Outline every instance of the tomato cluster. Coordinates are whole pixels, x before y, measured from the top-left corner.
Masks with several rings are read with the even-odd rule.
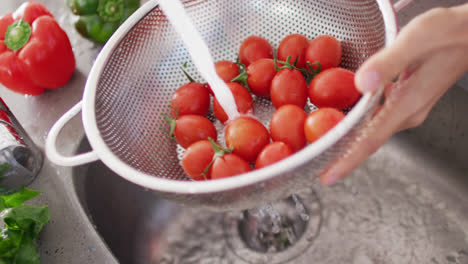
[[[361,96],[354,85],[354,73],[339,66],[341,62],[342,50],[340,42],[332,36],[323,35],[311,40],[300,34],[291,34],[283,39],[279,45],[275,54],[272,45],[265,39],[258,36],[250,36],[241,43],[237,62],[223,60],[215,64],[216,71],[220,78],[226,82],[233,95],[238,110],[241,116],[231,121],[215,97],[213,100],[213,114],[224,126],[225,148],[216,142],[218,135],[214,124],[205,117],[209,113],[212,91],[207,84],[197,83],[186,74],[191,81],[177,89],[171,99],[171,106],[175,119],[165,116],[171,126],[171,134],[180,146],[186,149],[181,162],[184,172],[193,180],[203,180],[216,179],[233,176],[270,165],[293,154],[321,137],[337,124],[345,115],[343,111],[353,106]],[[254,99],[260,97],[269,98],[276,110],[272,116],[268,128],[253,117]],[[309,114],[304,110],[308,101],[319,108]]]

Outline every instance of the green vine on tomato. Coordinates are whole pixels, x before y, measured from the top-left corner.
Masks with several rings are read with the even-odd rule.
[[[247,82],[248,76],[247,69],[246,65],[240,62],[239,59],[240,58],[237,58],[235,64],[237,64],[239,67],[239,75],[232,79],[230,82],[241,82],[244,87],[250,92],[251,92],[251,90],[248,84],[248,80]]]
[[[203,176],[206,181],[208,172],[217,158],[223,157],[224,155],[228,153],[232,153],[233,149],[229,148],[225,148],[217,144],[216,143],[212,138],[208,138],[214,150],[214,154],[213,157],[211,161],[208,165],[203,171],[201,175],[202,176]]]
[[[311,63],[308,61],[306,62],[307,68],[300,68],[296,66],[296,65],[298,58],[297,56],[296,59],[293,63],[290,62],[291,58],[291,56],[287,57],[286,61],[279,61],[275,55],[274,58],[274,63],[276,71],[278,72],[283,69],[294,69],[300,71],[306,79],[306,82],[309,83],[315,76],[321,72],[321,63],[317,61],[318,62]],[[312,65],[317,65],[317,69],[313,69]],[[279,63],[283,64],[283,66],[279,67],[278,64]]]

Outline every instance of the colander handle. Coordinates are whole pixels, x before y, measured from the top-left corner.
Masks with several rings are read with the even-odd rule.
[[[45,149],[47,157],[54,163],[63,166],[71,167],[80,165],[88,163],[95,161],[99,159],[96,153],[92,151],[74,156],[64,156],[59,153],[56,147],[56,143],[58,135],[65,125],[75,116],[81,111],[82,107],[82,102],[80,101],[68,111],[54,124],[49,133],[46,142]]]
[[[398,12],[400,11],[410,3],[414,0],[401,0],[397,1],[397,2],[393,4],[395,11]]]

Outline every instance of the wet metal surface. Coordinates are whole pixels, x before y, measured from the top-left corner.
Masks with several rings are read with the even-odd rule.
[[[323,219],[320,230],[304,253],[289,263],[351,263],[355,264],[382,263],[433,263],[468,264],[468,139],[468,120],[464,117],[468,110],[468,93],[459,87],[454,87],[438,104],[428,119],[421,127],[396,135],[381,149],[344,181],[331,188],[323,188],[317,183],[315,190],[320,200]],[[76,168],[74,181],[80,198],[100,234],[121,263],[247,263],[234,254],[228,242],[233,240],[225,236],[239,236],[239,234],[225,228],[225,215],[200,211],[195,208],[184,208],[156,197],[152,193],[123,180],[100,163],[94,163],[88,166]],[[274,263],[274,257],[257,261],[257,263]],[[80,150],[88,149],[85,141]]]

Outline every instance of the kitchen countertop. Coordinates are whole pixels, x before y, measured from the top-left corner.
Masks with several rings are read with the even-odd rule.
[[[81,206],[76,196],[72,182],[72,169],[54,165],[46,158],[43,167],[37,178],[28,188],[44,191],[38,198],[34,199],[31,203],[49,206],[51,219],[49,224],[45,226],[38,239],[39,248],[41,256],[41,263],[56,264],[117,263],[90,223]],[[46,5],[69,36],[74,52],[77,64],[75,73],[67,85],[57,90],[47,91],[38,97],[25,96],[11,92],[4,87],[0,87],[0,95],[37,145],[43,150],[48,132],[57,119],[73,105],[81,100],[87,76],[101,47],[81,37],[75,30],[73,26],[73,16],[66,6],[64,0],[39,0]],[[64,154],[72,154],[76,148],[84,134],[80,118],[78,117],[67,125],[60,137],[57,146]],[[27,1],[9,0],[2,0],[0,5],[2,14],[13,11],[22,3]]]
[[[99,236],[85,214],[76,196],[71,177],[72,169],[54,165],[45,159],[42,170],[30,188],[44,191],[39,197],[32,201],[36,204],[46,204],[50,207],[51,222],[45,227],[38,240],[42,263],[54,264],[81,263],[95,263],[104,264],[117,262]],[[47,6],[67,33],[71,41],[77,61],[77,68],[71,80],[66,86],[56,90],[48,91],[38,97],[25,96],[13,93],[0,85],[0,95],[4,100],[36,144],[43,150],[48,132],[57,119],[76,103],[80,101],[88,74],[101,47],[81,37],[74,29],[72,24],[73,17],[65,5],[65,0],[38,0]],[[72,154],[77,147],[84,135],[80,116],[77,116],[66,126],[58,140],[58,149],[65,154]],[[415,0],[399,14],[400,25],[404,25],[416,15],[437,5],[450,6],[465,3],[467,0]],[[2,0],[1,7],[1,15],[14,10],[25,0]]]

